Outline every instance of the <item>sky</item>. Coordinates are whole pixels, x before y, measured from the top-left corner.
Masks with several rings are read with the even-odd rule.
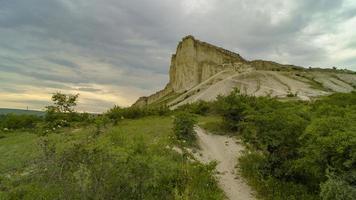
[[[192,35],[199,39],[238,53],[248,60],[261,59],[310,67],[335,67],[356,70],[356,0],[198,0],[0,0],[0,108],[25,108],[41,110],[50,103],[51,95],[56,92],[69,93],[80,93],[77,111],[102,112],[115,105],[130,106],[139,96],[148,95],[164,87],[167,82],[171,54],[173,54],[179,41],[186,35]]]

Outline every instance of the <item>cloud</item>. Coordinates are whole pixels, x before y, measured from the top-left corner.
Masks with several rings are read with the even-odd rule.
[[[87,87],[82,87],[78,88],[79,91],[92,92],[99,92],[102,90],[100,89],[93,88]]]
[[[1,2],[0,11],[0,96],[0,106],[22,106],[16,98],[22,98],[23,104],[33,105],[38,108],[45,105],[44,97],[49,100],[50,94],[57,91],[82,93],[83,103],[82,109],[89,111],[103,111],[114,104],[129,105],[139,96],[149,94],[164,87],[168,79],[170,56],[175,50],[177,42],[185,35],[191,34],[200,39],[237,52],[249,59],[263,59],[305,66],[344,67],[356,70],[355,40],[356,36],[356,3],[352,0],[318,0],[314,1],[304,0],[299,1],[285,0],[227,0],[223,1],[211,0],[125,0],[121,1],[113,0],[100,1],[96,0],[13,0]],[[20,96],[31,93],[36,95]]]
[[[80,67],[79,66],[79,65],[75,63],[65,59],[53,58],[48,58],[47,61],[52,62],[50,63],[56,64],[58,65],[67,67],[75,69]]]

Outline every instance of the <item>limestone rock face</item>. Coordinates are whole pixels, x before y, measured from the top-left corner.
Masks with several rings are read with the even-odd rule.
[[[275,62],[262,60],[248,61],[244,59],[238,54],[198,40],[191,36],[187,36],[182,39],[177,46],[176,53],[172,55],[169,73],[169,82],[163,90],[157,92],[151,96],[139,98],[133,106],[158,105],[165,105],[174,108],[187,103],[191,103],[200,100],[210,101],[215,99],[219,95],[228,95],[234,88],[238,88],[242,92],[250,95],[261,96],[269,95],[279,98],[285,98],[292,97],[295,99],[308,100],[319,96],[326,95],[336,92],[350,92],[356,90],[356,73],[346,70],[316,69],[312,68],[308,69],[302,67],[291,65],[283,65]]]
[[[141,97],[133,106],[140,106],[150,104],[170,93],[181,93],[186,91],[219,72],[228,68],[233,68],[233,63],[244,63],[246,62],[240,55],[218,47],[195,39],[193,36],[185,36],[177,47],[176,53],[172,55],[169,73],[170,80],[165,89],[162,90],[148,97]]]
[[[245,62],[245,60],[237,54],[220,48],[201,41],[196,40],[193,36],[187,36],[179,43],[177,49],[176,53],[172,57],[170,69],[170,84],[172,87],[173,91],[178,93],[183,92],[189,89],[205,80],[219,72],[225,69],[224,64]]]

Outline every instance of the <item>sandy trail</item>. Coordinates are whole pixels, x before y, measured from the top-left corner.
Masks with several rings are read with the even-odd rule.
[[[242,179],[237,172],[235,168],[238,161],[238,157],[241,156],[241,152],[244,148],[243,146],[237,143],[235,139],[227,136],[215,135],[207,133],[207,132],[199,127],[196,127],[195,130],[197,133],[198,143],[201,148],[199,152],[195,154],[196,158],[203,163],[207,163],[214,160],[218,162],[217,168],[218,174],[218,181],[220,186],[224,191],[229,200],[250,200],[255,199],[253,195],[251,189]]]

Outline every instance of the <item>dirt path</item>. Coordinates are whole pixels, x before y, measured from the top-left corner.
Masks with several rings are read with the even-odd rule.
[[[245,148],[236,142],[236,140],[230,137],[210,134],[205,131],[199,127],[195,128],[198,138],[198,142],[200,146],[201,150],[197,153],[195,155],[200,162],[207,163],[216,160],[218,163],[217,168],[219,185],[224,191],[227,197],[231,200],[250,200],[255,199],[252,194],[252,190],[240,177],[237,173],[235,167],[238,161],[237,158],[241,155],[241,151]]]

